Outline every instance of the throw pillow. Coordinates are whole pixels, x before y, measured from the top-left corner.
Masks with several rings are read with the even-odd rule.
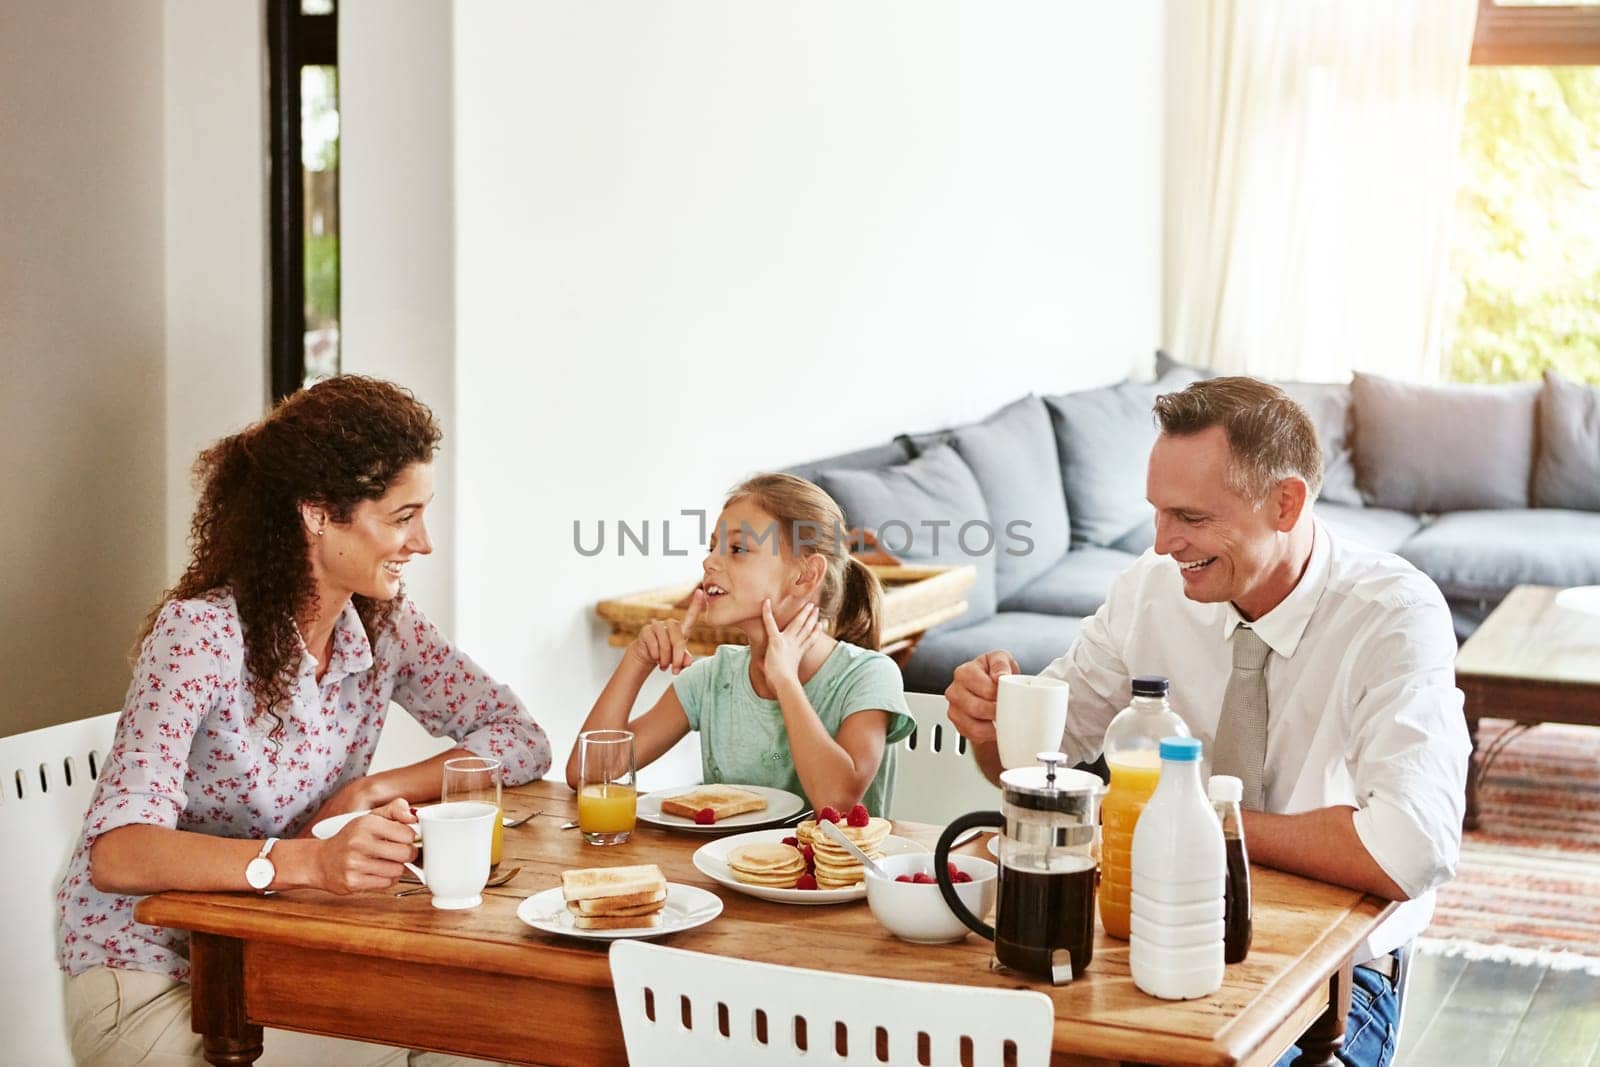
[[[818,472],[817,483],[838,502],[851,526],[875,530],[881,548],[908,562],[976,566],[977,577],[967,596],[968,612],[954,622],[964,625],[991,617],[996,611],[995,554],[1006,546],[1004,530],[991,527],[987,508],[974,473],[950,445],[940,445],[904,464],[870,470],[831,469]]]
[[[998,538],[994,555],[997,598],[1002,601],[1051,568],[1069,550],[1070,530],[1054,433],[1043,401],[1030,394],[1000,409],[982,421],[950,430],[948,440],[976,477]],[[1015,523],[1017,537],[1006,536]]]
[[[1158,394],[1182,389],[1200,377],[1188,368],[1177,368],[1152,383],[1124,382],[1116,385],[1045,397],[1055,429],[1064,494],[1074,547],[1091,544],[1108,547],[1151,518],[1151,510],[1145,499],[1146,467],[1157,433],[1153,419],[1153,404]]]
[[[1358,483],[1368,504],[1416,513],[1437,513],[1465,510],[1528,507],[1536,429],[1535,410],[1539,387],[1533,383],[1501,386],[1412,384],[1357,372],[1352,387],[1355,421],[1355,455]]]
[[[1534,471],[1533,498],[1536,507],[1600,511],[1600,388],[1573,382],[1551,371],[1546,371],[1539,403],[1539,452]]]

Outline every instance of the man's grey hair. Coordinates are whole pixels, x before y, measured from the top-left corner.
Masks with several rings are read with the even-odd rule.
[[[1233,455],[1226,475],[1228,487],[1258,506],[1279,482],[1292,475],[1304,479],[1312,496],[1320,490],[1323,474],[1321,450],[1315,428],[1307,412],[1280,388],[1252,377],[1234,376],[1201,380],[1178,392],[1158,395],[1154,407],[1154,419],[1163,434],[1186,437],[1220,425],[1224,430]]]

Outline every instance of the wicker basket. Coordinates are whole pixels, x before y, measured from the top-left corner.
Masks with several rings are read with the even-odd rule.
[[[977,576],[972,565],[948,567],[895,564],[870,566],[884,587],[884,607],[880,640],[884,652],[892,653],[908,648],[926,629],[962,615],[967,607],[965,595]],[[611,625],[610,646],[625,647],[632,642],[644,625],[652,621],[683,618],[696,584],[678,584],[598,602],[595,612]],[[689,649],[695,656],[710,655],[719,644],[747,644],[743,630],[698,624],[689,632]]]

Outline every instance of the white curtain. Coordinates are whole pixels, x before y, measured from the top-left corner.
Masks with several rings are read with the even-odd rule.
[[[1456,158],[1477,0],[1169,0],[1168,115],[1165,223],[1164,338],[1168,351],[1181,360],[1227,372],[1306,380],[1341,380],[1357,369],[1416,380],[1437,379],[1445,327],[1449,225],[1454,206]]]

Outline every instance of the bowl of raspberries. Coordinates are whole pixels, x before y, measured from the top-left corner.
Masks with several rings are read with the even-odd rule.
[[[884,857],[875,861],[888,877],[881,878],[868,874],[866,881],[869,908],[881,924],[893,935],[908,942],[926,944],[948,943],[962,939],[969,933],[968,927],[953,913],[945,902],[933,873],[934,856],[925,852]],[[985,917],[992,911],[997,895],[997,867],[992,861],[978,857],[952,854],[949,858],[950,877],[963,904],[977,916]]]

